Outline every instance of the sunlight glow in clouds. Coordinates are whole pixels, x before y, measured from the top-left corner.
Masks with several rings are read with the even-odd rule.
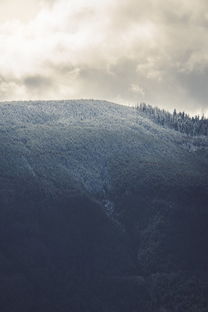
[[[208,2],[204,0],[160,0],[156,1],[152,0],[143,1],[137,0],[101,0],[1,0],[0,5],[0,100],[88,98],[106,99],[129,104],[144,101],[170,109],[174,107],[192,112],[206,112],[208,108],[208,90],[207,86],[208,70]]]

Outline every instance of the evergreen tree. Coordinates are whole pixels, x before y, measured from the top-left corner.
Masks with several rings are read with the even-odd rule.
[[[155,122],[163,126],[163,127],[167,127],[186,134],[190,136],[208,136],[208,120],[203,114],[201,118],[198,114],[197,116],[191,117],[187,114],[184,112],[179,112],[178,114],[175,108],[172,114],[167,111],[159,109],[158,107],[152,107],[152,106],[145,103],[140,103],[140,105],[137,104],[136,108],[137,112],[143,114]]]

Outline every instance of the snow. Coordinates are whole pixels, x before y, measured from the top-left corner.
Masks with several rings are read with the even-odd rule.
[[[157,178],[166,179],[164,172],[158,172],[162,169],[172,171],[173,179],[181,165],[186,172],[196,165],[191,158],[193,153],[202,148],[206,149],[208,145],[205,139],[200,144],[197,138],[190,142],[187,137],[173,130],[164,129],[147,118],[139,115],[134,108],[104,101],[92,100],[73,100],[69,101],[60,101],[8,102],[0,103],[0,138],[1,142],[0,151],[1,158],[0,167],[1,174],[11,178],[27,176],[41,181],[45,181],[56,186],[68,188],[75,184],[88,192],[102,195],[104,199],[113,188],[122,187],[126,191],[129,179],[134,183],[149,183]],[[106,203],[106,209],[110,214],[112,209],[111,205]]]

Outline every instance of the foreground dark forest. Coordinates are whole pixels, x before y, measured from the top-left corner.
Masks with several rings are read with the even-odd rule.
[[[81,100],[77,101],[43,102],[22,102],[2,103],[0,107],[0,173],[0,311],[39,311],[48,312],[58,311],[149,312],[208,312],[208,252],[207,248],[208,232],[208,144],[206,136],[193,138],[177,131],[163,127],[133,109],[106,102]]]

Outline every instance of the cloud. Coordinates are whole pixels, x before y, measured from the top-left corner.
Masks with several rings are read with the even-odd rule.
[[[134,104],[141,100],[170,109],[176,108],[194,113],[208,110],[206,82],[207,78],[208,50],[208,36],[207,32],[208,20],[208,4],[206,0],[160,0],[156,1],[152,0],[143,1],[133,0],[107,0],[102,2],[97,0],[41,0],[36,2],[36,8],[27,20],[23,18],[7,18],[0,26],[0,44],[1,48],[0,69],[1,76],[0,83],[0,99],[30,99],[73,98],[102,98],[123,103]],[[13,0],[13,5],[19,1]]]

